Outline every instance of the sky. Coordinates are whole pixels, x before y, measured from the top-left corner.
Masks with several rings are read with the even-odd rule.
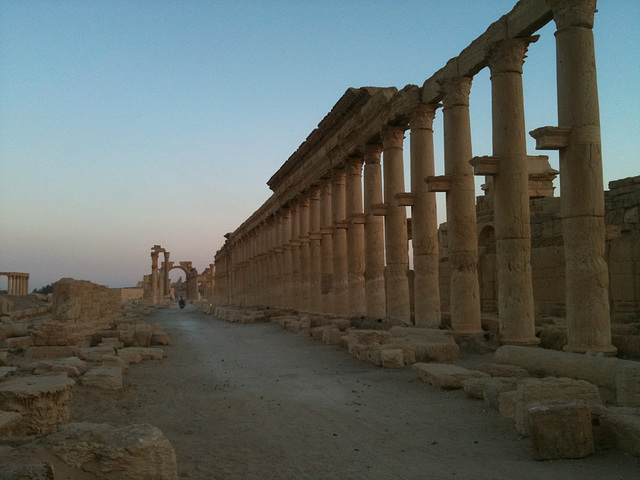
[[[1,0],[0,5],[0,271],[30,272],[30,291],[68,276],[114,287],[133,286],[151,271],[150,248],[157,243],[171,252],[171,261],[191,261],[199,273],[211,263],[227,232],[233,231],[272,194],[266,183],[350,87],[420,85],[515,5],[515,0],[173,0],[37,0],[33,1]],[[640,3],[636,0],[600,0],[594,29],[602,130],[604,181],[640,175]],[[530,46],[523,76],[527,130],[557,124],[554,23],[539,30],[540,39]],[[487,68],[474,77],[470,103],[473,155],[491,155],[491,114],[489,74]],[[436,174],[443,174],[441,113],[434,122]],[[557,169],[557,152],[536,152],[534,140],[528,140],[529,155],[548,154]],[[439,197],[439,221],[444,221],[444,198]],[[0,277],[0,289],[6,288],[6,277]],[[171,271],[173,281],[183,272]]]

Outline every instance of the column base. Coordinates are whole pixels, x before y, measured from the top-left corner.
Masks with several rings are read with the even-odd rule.
[[[568,344],[563,347],[564,352],[584,354],[600,355],[608,357],[614,357],[617,355],[618,349],[612,345],[600,347],[587,347],[589,346],[572,345]]]

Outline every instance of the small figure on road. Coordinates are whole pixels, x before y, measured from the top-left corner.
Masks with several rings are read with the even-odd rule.
[[[184,309],[184,308],[186,304],[185,300],[181,297],[179,301],[179,305],[180,309]]]

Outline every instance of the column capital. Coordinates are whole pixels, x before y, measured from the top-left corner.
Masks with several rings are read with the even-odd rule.
[[[357,156],[355,157],[349,157],[345,163],[346,167],[346,171],[348,175],[361,175],[362,171],[362,168],[364,161],[363,157]]]
[[[596,0],[547,0],[547,5],[552,9],[554,20],[556,24],[557,30],[573,27],[582,27],[592,29],[594,25],[594,15],[596,11]]]
[[[345,183],[346,173],[344,168],[334,168],[332,170],[331,183],[334,185],[344,185]]]
[[[382,145],[379,143],[375,143],[371,144],[366,144],[364,147],[364,161],[367,165],[372,164],[380,164],[381,159],[380,158],[382,150]]]
[[[390,148],[403,148],[404,132],[407,127],[401,126],[397,126],[387,125],[383,127],[381,132],[382,140],[382,149],[386,150]]]
[[[417,104],[411,112],[410,119],[410,126],[411,130],[420,129],[432,130],[434,120],[437,108],[441,106],[440,104]]]
[[[523,72],[522,66],[523,66],[529,44],[538,41],[539,35],[534,36],[519,38],[510,38],[497,41],[487,49],[486,58],[492,75],[495,74],[512,72],[522,74]]]
[[[320,186],[316,184],[310,186],[307,190],[307,196],[309,200],[319,200],[320,190]]]
[[[437,81],[440,87],[440,91],[443,95],[443,109],[447,109],[456,106],[469,106],[469,96],[472,83],[472,78],[468,77],[453,77],[449,78],[444,78]]]

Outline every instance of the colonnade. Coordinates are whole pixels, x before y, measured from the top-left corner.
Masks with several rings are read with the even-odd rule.
[[[0,276],[7,276],[7,295],[29,295],[29,273],[5,272],[0,272]]]
[[[445,192],[448,229],[448,262],[452,273],[449,290],[451,327],[460,339],[481,331],[474,174],[486,176],[494,197],[494,224],[497,244],[500,338],[502,343],[535,346],[534,302],[530,260],[531,247],[529,179],[551,171],[547,157],[528,155],[526,150],[525,107],[522,77],[527,48],[538,39],[533,34],[552,19],[556,22],[558,125],[533,130],[538,149],[559,149],[564,243],[566,259],[568,351],[612,353],[607,292],[607,268],[604,258],[604,214],[602,168],[593,32],[595,0],[523,0],[420,87],[349,89],[300,147],[267,183],[275,194],[230,235],[215,257],[214,302],[224,305],[273,307],[330,316],[384,318],[399,323],[430,327],[440,326],[439,253],[435,192]],[[472,157],[469,100],[473,76],[487,66],[491,72],[493,152],[491,156]],[[432,122],[442,106],[445,175],[435,176]],[[404,190],[404,134],[409,134],[410,191]],[[409,239],[412,245],[414,280],[409,280]]]

